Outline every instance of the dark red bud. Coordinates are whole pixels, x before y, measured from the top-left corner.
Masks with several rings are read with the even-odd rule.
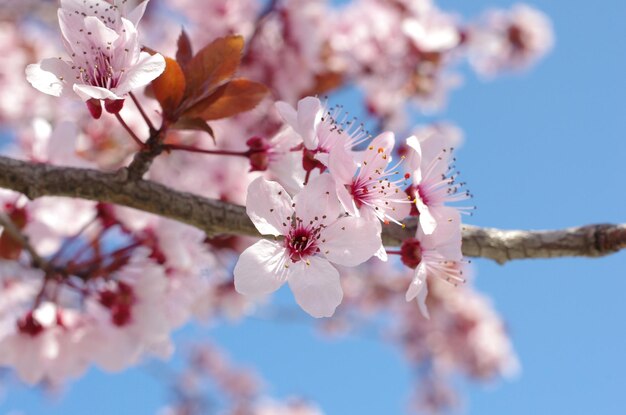
[[[246,143],[250,149],[248,159],[249,157],[251,168],[250,166],[250,171],[263,171],[267,170],[269,163],[269,150],[271,146],[268,140],[261,137],[256,136],[248,139]]]
[[[106,111],[112,114],[116,114],[120,112],[123,107],[124,103],[124,99],[120,99],[116,100],[106,99],[105,102],[105,107]]]
[[[246,145],[252,150],[265,150],[269,149],[270,146],[268,140],[262,137],[256,136],[250,138],[246,141]]]
[[[103,227],[107,229],[111,227],[116,225],[118,222],[115,216],[113,206],[111,205],[99,202],[96,206],[96,210],[97,216],[101,223]]]
[[[259,152],[257,153],[253,153],[249,156],[250,164],[250,172],[257,171],[263,171],[267,170],[269,164],[269,160],[266,152]]]
[[[104,307],[109,308],[110,308],[114,306],[117,300],[117,294],[111,290],[107,290],[99,293],[99,301]]]
[[[100,101],[96,99],[91,99],[87,101],[86,102],[87,108],[94,119],[98,119],[101,117],[102,111],[102,107]]]
[[[131,306],[124,304],[118,304],[112,308],[111,315],[112,322],[117,326],[123,326],[129,323],[131,319]]]
[[[22,318],[18,320],[17,324],[18,330],[22,333],[27,334],[34,337],[40,334],[45,328],[34,318],[32,311]]]

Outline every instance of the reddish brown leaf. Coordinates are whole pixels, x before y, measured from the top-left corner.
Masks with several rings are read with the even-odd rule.
[[[17,260],[21,253],[22,249],[22,245],[5,231],[4,230],[0,236],[0,258],[4,259],[13,260]]]
[[[344,81],[344,77],[342,73],[329,71],[331,72],[326,72],[315,75],[315,83],[312,89],[301,96],[313,96],[321,94],[337,88],[341,86]]]
[[[265,85],[245,79],[235,79],[216,90],[212,95],[195,105],[185,112],[185,116],[193,118],[201,118],[205,120],[214,120],[229,117],[252,109],[266,96],[269,91]]]
[[[190,40],[186,32],[182,30],[177,42],[176,60],[182,68],[185,68],[189,63],[192,58],[193,54]]]
[[[20,242],[12,237],[6,230],[2,230],[0,237],[0,258],[11,260],[17,260],[21,254],[22,246]],[[17,229],[22,229],[26,226],[27,218],[26,210],[17,208],[7,213],[9,217]]]
[[[206,121],[201,118],[180,118],[175,124],[171,126],[172,129],[183,130],[191,130],[202,131],[208,133],[212,138],[215,143],[215,137],[212,128],[208,125]]]
[[[211,92],[230,80],[234,75],[240,62],[244,43],[243,37],[239,36],[230,36],[217,39],[198,52],[189,62],[185,70],[185,75],[187,80],[186,97],[201,98],[208,96]]]
[[[183,98],[186,83],[183,71],[175,60],[167,57],[165,59],[166,67],[163,73],[152,82],[152,89],[156,98],[159,102],[166,116],[173,113],[178,107]]]

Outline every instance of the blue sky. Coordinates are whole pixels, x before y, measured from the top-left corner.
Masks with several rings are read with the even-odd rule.
[[[534,3],[552,18],[557,42],[551,54],[528,74],[507,76],[485,83],[466,70],[465,85],[451,95],[448,109],[434,119],[453,121],[465,131],[466,142],[458,155],[458,163],[480,209],[469,223],[497,227],[530,229],[557,228],[604,222],[626,222],[624,166],[626,139],[626,1],[606,0],[592,7],[588,2],[556,0]],[[486,415],[626,413],[623,391],[626,386],[626,328],[626,253],[600,259],[569,259],[520,261],[501,266],[482,260],[475,261],[477,289],[489,295],[508,324],[523,370],[517,379],[485,385],[461,384],[465,401],[464,413]],[[213,328],[187,328],[177,335],[180,341],[205,337],[227,349],[234,360],[257,368],[268,383],[268,393],[280,397],[298,393],[317,401],[327,414],[373,415],[402,413],[410,395],[411,374],[396,348],[361,337],[327,341],[305,324],[279,324],[254,317],[243,324]],[[58,399],[51,400],[22,387],[11,388],[0,406],[0,413],[19,410],[27,414],[152,414],[165,401],[164,388],[142,367],[115,376],[94,371],[68,387]],[[489,6],[509,7],[513,1],[439,0],[441,7],[474,17]]]

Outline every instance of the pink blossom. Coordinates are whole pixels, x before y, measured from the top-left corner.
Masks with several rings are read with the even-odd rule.
[[[129,13],[125,13],[124,7],[101,0],[80,1],[76,0],[62,0],[58,15],[66,50],[72,60],[66,61],[60,58],[45,59],[39,64],[29,65],[26,69],[27,79],[34,87],[43,92],[55,96],[67,95],[70,88],[84,101],[87,102],[93,117],[98,118],[101,111],[99,100],[105,100],[105,105],[110,112],[118,112],[121,106],[117,101],[122,100],[131,90],[143,87],[160,75],[165,67],[164,58],[158,54],[151,55],[141,51],[136,27],[144,12],[148,1],[143,2]]]
[[[258,29],[252,40],[248,39],[249,49],[242,72],[246,77],[258,80],[269,86],[280,99],[293,102],[306,95],[316,88],[316,75],[327,70],[324,60],[326,36],[331,31],[328,27],[328,16],[329,12],[325,0],[293,0],[275,3],[274,13],[268,14]],[[249,9],[258,7],[258,2],[255,1],[245,6]]]
[[[84,332],[80,327],[78,312],[60,308],[50,302],[44,302],[32,311],[20,311],[18,315],[18,310],[24,310],[24,305],[31,301],[35,292],[31,291],[29,298],[21,298],[19,303],[13,303],[11,313],[2,315],[3,322],[10,325],[0,338],[0,365],[13,367],[20,379],[29,384],[33,384],[46,380],[58,383],[66,378],[79,376],[84,372],[89,361],[84,358],[82,343]],[[3,295],[14,295],[26,288],[24,284],[29,284],[31,289],[35,289],[35,281],[15,281],[3,290]],[[2,283],[6,284],[10,279],[4,278]],[[5,275],[7,270],[2,270]]]
[[[420,218],[420,225],[426,234],[432,233],[438,225],[436,218],[447,216],[437,211],[447,209],[445,204],[465,200],[472,197],[468,190],[462,190],[463,183],[456,183],[458,172],[453,171],[450,166],[452,148],[443,148],[432,160],[422,157],[421,145],[416,136],[410,136],[405,143],[412,150],[408,156],[408,163],[413,171],[415,201]],[[474,208],[458,208],[465,210]]]
[[[170,0],[167,5],[172,7],[189,19],[191,24],[191,37],[201,44],[209,43],[216,38],[233,34],[240,34],[247,38],[254,32],[255,27],[254,23],[257,16],[261,11],[262,4],[255,0]],[[207,25],[206,21],[211,21],[212,25]]]
[[[380,234],[373,222],[355,217],[338,217],[340,210],[339,203],[336,198],[332,178],[328,175],[322,175],[310,182],[293,200],[279,184],[259,178],[250,184],[246,206],[248,214],[260,233],[285,238],[279,241],[260,240],[242,253],[234,269],[235,285],[237,291],[245,295],[258,296],[270,293],[278,289],[283,283],[288,282],[300,306],[314,317],[330,317],[343,298],[338,272],[331,263],[349,266],[355,266],[369,259],[380,246]]]
[[[304,145],[303,166],[306,172],[318,167],[322,172],[328,165],[329,151],[336,145],[342,145],[348,150],[369,138],[368,134],[352,120],[344,120],[341,106],[328,110],[322,104],[318,98],[312,97],[305,97],[298,102],[296,109],[284,102],[277,102],[276,107],[285,122],[293,128],[294,132],[300,136]]]
[[[416,48],[421,52],[429,52],[446,53],[459,45],[461,38],[456,22],[448,15],[437,11],[432,11],[423,15],[418,18],[414,17],[404,20],[402,27],[403,32],[413,43]]]
[[[540,11],[530,6],[523,4],[514,5],[509,11],[492,11],[487,13],[482,24],[473,26],[468,33],[470,62],[479,73],[488,76],[493,76],[501,72],[509,70],[520,70],[528,68],[549,52],[554,43],[554,38],[552,26],[548,18]]]
[[[153,354],[164,358],[171,354],[172,348],[169,335],[174,325],[168,317],[166,309],[168,281],[163,269],[148,258],[147,251],[142,248],[134,252],[129,264],[113,275],[110,281],[100,285],[97,295],[91,296],[86,300],[86,310],[92,328],[86,341],[89,345],[89,357],[105,370],[118,371],[137,362],[144,354]]]
[[[421,159],[431,161],[439,156],[443,148],[452,148],[457,149],[462,145],[464,140],[463,131],[457,126],[448,122],[438,122],[433,124],[416,126],[412,131],[412,135],[414,135],[419,143],[421,152]],[[416,153],[410,151],[406,154],[408,158],[407,163],[411,165],[410,157]]]
[[[410,301],[416,298],[421,311],[425,318],[429,316],[425,301],[428,291],[427,278],[439,278],[456,285],[458,283],[465,281],[460,261],[462,260],[461,243],[462,239],[461,230],[460,214],[455,208],[443,207],[437,211],[435,218],[438,224],[435,230],[430,234],[425,233],[420,222],[415,239],[404,240],[402,247],[403,254],[402,258],[406,265],[416,265],[415,275],[406,293],[406,300]]]
[[[342,205],[348,214],[355,216],[362,216],[369,220],[379,220],[383,222],[393,221],[397,223],[409,215],[410,208],[409,201],[401,185],[405,184],[410,175],[403,175],[397,170],[399,162],[392,162],[392,153],[395,142],[394,133],[387,132],[380,135],[373,140],[364,152],[361,163],[357,163],[351,154],[347,152],[343,146],[337,146],[331,150],[329,161],[329,170],[335,181],[337,194]]]

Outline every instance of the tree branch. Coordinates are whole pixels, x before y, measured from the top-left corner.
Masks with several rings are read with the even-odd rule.
[[[63,196],[117,204],[134,208],[180,221],[201,229],[210,237],[222,234],[260,236],[245,212],[245,207],[206,198],[186,192],[177,191],[158,183],[129,177],[128,170],[124,169],[111,173],[94,170],[54,166],[16,160],[0,156],[0,186],[22,193],[31,199],[46,196]],[[463,225],[463,254],[469,257],[483,257],[503,263],[514,259],[568,257],[576,256],[595,257],[607,255],[626,248],[626,225],[599,224],[561,230],[534,231],[504,230]],[[394,225],[387,225],[383,232],[383,242],[389,246],[399,245],[403,239],[415,235],[416,221],[408,220],[406,230]]]

